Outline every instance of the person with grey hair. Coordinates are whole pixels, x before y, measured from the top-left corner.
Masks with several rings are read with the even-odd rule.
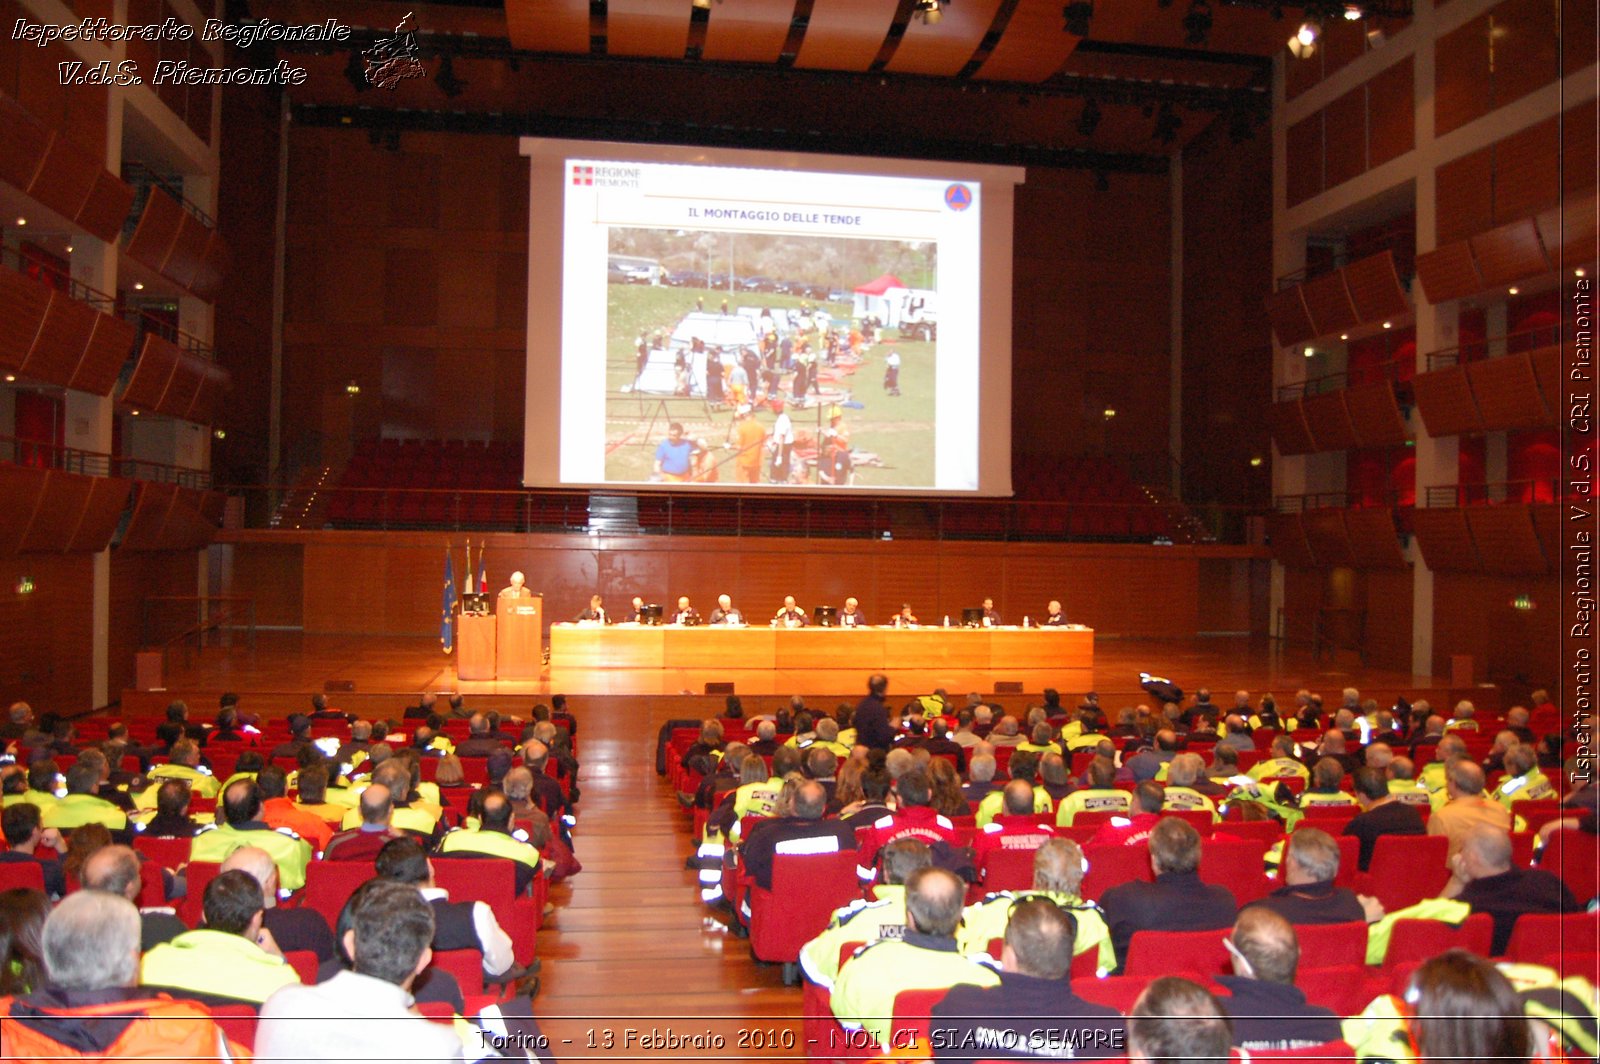
[[[1341,1020],[1331,1009],[1307,1003],[1304,993],[1294,986],[1300,955],[1296,931],[1289,921],[1270,909],[1257,905],[1242,909],[1225,944],[1230,956],[1233,975],[1212,977],[1231,994],[1218,1000],[1233,1023],[1233,1044],[1245,1050],[1262,1052],[1302,1048],[1340,1040]]]
[[[1494,921],[1494,934],[1489,955],[1498,956],[1504,953],[1517,918],[1526,913],[1562,913],[1582,911],[1584,899],[1578,899],[1558,875],[1544,868],[1523,868],[1513,866],[1511,840],[1507,833],[1491,826],[1478,826],[1468,832],[1451,864],[1454,879],[1463,884],[1455,898],[1470,905],[1474,913],[1488,913]]]
[[[1104,915],[1098,906],[1081,898],[1081,886],[1088,864],[1081,847],[1074,841],[1057,838],[1044,843],[1034,853],[1032,886],[1030,890],[993,892],[965,907],[957,940],[964,952],[978,954],[989,951],[991,942],[1004,936],[1014,905],[1020,900],[1035,898],[1051,902],[1073,917],[1075,927],[1074,955],[1093,951],[1098,972],[1107,975],[1115,966],[1115,957]]]
[[[1234,897],[1227,888],[1202,882],[1198,875],[1202,842],[1196,828],[1179,818],[1162,818],[1150,832],[1149,850],[1154,882],[1130,881],[1106,890],[1100,900],[1110,930],[1119,968],[1126,963],[1128,946],[1135,932],[1143,930],[1212,930],[1231,926],[1238,910]]]
[[[980,802],[993,791],[1000,789],[1001,785],[995,782],[998,765],[997,760],[992,753],[978,753],[971,757],[968,768],[968,782],[962,787],[969,803]]]
[[[777,729],[774,721],[767,719],[761,719],[756,726],[756,739],[748,744],[751,750],[758,755],[764,757],[771,757],[776,751],[779,744],[776,739]]]
[[[1496,789],[1496,799],[1510,811],[1516,801],[1554,799],[1559,797],[1554,786],[1539,768],[1537,751],[1531,745],[1516,743],[1504,754],[1505,778]]]
[[[1302,826],[1289,837],[1283,864],[1283,886],[1244,908],[1263,907],[1277,913],[1292,924],[1327,924],[1363,921],[1365,916],[1361,903],[1352,890],[1334,885],[1340,866],[1340,851],[1336,840],[1323,830]]]
[[[1139,996],[1127,1018],[1127,1053],[1129,1061],[1138,1064],[1178,1064],[1182,1062],[1227,1061],[1233,1041],[1232,1024],[1217,998],[1199,984],[1183,977],[1165,977],[1152,981]]]
[[[262,1007],[254,1048],[259,1059],[309,1060],[339,1062],[352,1060],[461,1061],[463,1044],[451,1026],[429,1021],[413,1010],[412,984],[432,960],[431,942],[435,931],[434,911],[415,886],[379,878],[361,886],[350,899],[350,929],[343,934],[343,945],[354,966],[315,986],[289,986],[273,994]]]
[[[103,891],[125,897],[136,905],[142,889],[141,859],[132,848],[121,845],[109,845],[96,850],[83,864],[80,875],[82,886],[86,889]],[[146,951],[187,931],[187,927],[170,909],[157,908],[140,911],[141,932],[140,937],[140,952]]]
[[[771,817],[754,823],[742,844],[741,854],[749,879],[764,889],[771,890],[773,866],[778,856],[788,854],[805,855],[855,850],[857,834],[852,826],[836,819],[824,819],[828,795],[822,784],[814,780],[805,780],[797,785],[791,815]]]
[[[256,847],[246,846],[235,850],[221,863],[220,872],[239,870],[247,872],[260,886],[263,907],[262,925],[282,952],[302,950],[313,952],[320,964],[330,961],[336,956],[333,934],[325,917],[315,909],[303,906],[291,909],[278,906],[278,871],[271,855]]]
[[[1357,803],[1353,796],[1340,789],[1346,770],[1340,761],[1330,756],[1323,756],[1313,765],[1310,784],[1300,797],[1300,808],[1322,806],[1354,807]]]
[[[1205,778],[1205,767],[1203,758],[1197,753],[1185,752],[1174,757],[1167,767],[1167,780],[1162,803],[1162,810],[1202,810],[1210,813],[1214,822],[1220,822],[1221,818],[1212,799],[1194,788],[1198,782]]]
[[[44,988],[18,998],[0,999],[0,1042],[8,1059],[33,1060],[97,1057],[107,1059],[160,1056],[169,1059],[229,1061],[249,1053],[229,1041],[204,1009],[193,1003],[160,997],[138,986],[141,958],[139,913],[128,898],[102,890],[84,889],[69,896],[49,914],[44,925],[41,945],[48,982]],[[114,1006],[118,1020],[108,1023],[102,1018],[109,1006]],[[51,1023],[40,1025],[35,1017],[47,1015]]]

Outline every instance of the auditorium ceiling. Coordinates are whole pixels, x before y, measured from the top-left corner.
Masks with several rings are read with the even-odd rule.
[[[1235,139],[1259,134],[1267,112],[1272,64],[1306,9],[1262,0],[942,0],[937,18],[924,18],[924,0],[510,0],[489,4],[447,2],[418,6],[398,0],[349,0],[335,9],[359,48],[386,34],[412,9],[427,77],[386,92],[364,86],[352,50],[290,52],[310,77],[292,93],[298,120],[377,129],[470,128],[627,139],[683,138],[686,127],[704,141],[844,151],[865,135],[891,153],[991,158],[1119,170],[1164,169],[1168,155],[1219,120]],[[246,0],[250,16],[297,24],[322,21],[330,9],[318,0]],[[1391,33],[1403,23],[1381,19]]]

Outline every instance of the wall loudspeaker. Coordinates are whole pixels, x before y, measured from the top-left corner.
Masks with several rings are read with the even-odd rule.
[[[704,693],[707,695],[731,695],[735,693],[735,686],[733,682],[707,682],[704,686]]]
[[[996,694],[1018,694],[1022,693],[1023,687],[1022,683],[1017,681],[997,681],[994,686],[994,690]]]
[[[330,680],[325,683],[324,688],[325,693],[352,693],[356,690],[355,682],[351,680]]]

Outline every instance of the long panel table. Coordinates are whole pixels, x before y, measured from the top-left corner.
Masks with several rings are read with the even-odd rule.
[[[691,670],[696,673],[727,671],[843,672],[900,671],[935,673],[948,670],[966,673],[1018,671],[1092,674],[1095,632],[1085,627],[977,629],[926,627],[916,629],[811,627],[796,629],[614,625],[554,624],[550,629],[552,670],[640,669]]]

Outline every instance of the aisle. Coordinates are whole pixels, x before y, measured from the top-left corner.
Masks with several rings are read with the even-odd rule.
[[[624,1056],[689,1058],[700,1054],[693,1045],[675,1048],[632,1045],[623,1053],[627,1030],[704,1036],[710,1030],[726,1038],[726,1048],[705,1052],[707,1057],[728,1058],[752,1054],[737,1052],[740,1031],[798,1031],[801,991],[783,987],[780,966],[762,966],[750,957],[747,940],[733,938],[698,900],[695,873],[683,867],[688,851],[688,817],[654,767],[654,742],[660,719],[641,724],[638,703],[615,699],[587,700],[574,696],[570,705],[581,723],[578,738],[582,764],[580,820],[574,846],[585,871],[551,893],[557,909],[538,938],[544,984],[535,1006],[558,1059],[619,1059]],[[609,1029],[617,1044],[609,1054],[600,1048]]]

